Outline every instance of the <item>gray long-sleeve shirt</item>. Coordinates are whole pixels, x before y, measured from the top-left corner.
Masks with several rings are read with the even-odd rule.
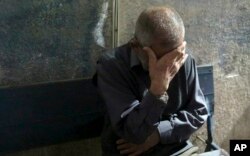
[[[164,98],[159,98],[151,94],[148,90],[150,83],[149,73],[143,69],[138,59],[131,49],[129,44],[124,45],[104,54],[100,59],[97,65],[97,69],[98,87],[106,105],[107,112],[107,116],[102,136],[102,143],[103,151],[106,151],[110,153],[120,153],[116,148],[116,140],[121,138],[134,143],[143,143],[152,132],[157,129],[160,135],[160,139],[161,141],[157,150],[167,147],[169,145],[178,144],[188,139],[192,133],[202,126],[207,117],[207,110],[202,92],[200,88],[198,78],[195,61],[190,55],[184,64],[171,82],[167,91],[168,96]]]

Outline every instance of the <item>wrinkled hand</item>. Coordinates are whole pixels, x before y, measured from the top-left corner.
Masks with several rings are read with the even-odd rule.
[[[137,156],[147,151],[154,146],[159,143],[160,138],[158,132],[159,131],[154,131],[146,140],[144,143],[140,144],[136,144],[128,142],[127,141],[123,139],[117,140],[117,148],[120,152],[120,154],[124,155],[133,156]]]
[[[155,53],[151,48],[147,47],[143,48],[144,51],[147,52],[148,56],[148,65],[151,82],[150,90],[152,94],[159,96],[164,94],[164,93],[168,88],[170,82],[179,70],[180,68],[184,63],[188,55],[186,54],[185,53],[186,42],[184,41],[179,47],[166,54],[159,59],[158,60],[155,54]]]

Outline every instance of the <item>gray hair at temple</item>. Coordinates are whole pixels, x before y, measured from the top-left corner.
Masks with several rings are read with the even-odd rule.
[[[184,25],[182,19],[178,13],[172,8],[168,6],[161,6],[159,7],[151,7],[146,9],[142,12],[137,20],[135,30],[135,36],[140,43],[144,46],[150,46],[150,44],[154,38],[156,36],[163,35],[163,33],[167,36],[166,41],[166,46],[170,47],[171,46],[175,45],[180,39],[184,39],[185,31]]]

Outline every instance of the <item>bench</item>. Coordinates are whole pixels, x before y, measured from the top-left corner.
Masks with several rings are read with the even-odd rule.
[[[91,79],[77,79],[79,80],[75,80],[41,83],[27,86],[7,87],[0,88],[0,153],[8,152],[26,149],[69,141],[96,137],[100,136],[103,123],[104,108],[100,97]],[[213,128],[212,123],[214,108],[213,70],[211,66],[200,66],[198,69],[201,87],[205,95],[207,103],[210,109],[210,115],[208,121],[208,128],[207,151],[219,148],[213,143],[212,130]]]

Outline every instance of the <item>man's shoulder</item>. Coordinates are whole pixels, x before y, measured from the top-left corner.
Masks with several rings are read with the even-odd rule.
[[[128,57],[130,56],[129,51],[130,53],[129,48],[127,45],[122,45],[124,46],[121,46],[106,52],[102,55],[98,61],[96,68],[96,75],[103,78],[103,79],[108,80],[111,84],[117,81],[119,81],[119,83],[124,83],[122,80],[127,78],[130,73],[129,62],[130,58]]]
[[[191,55],[193,54],[188,53],[188,56],[183,66],[183,71],[185,74],[187,79],[194,78],[194,75],[195,77],[197,71],[196,68],[197,68],[195,58]]]
[[[191,54],[193,53],[191,49],[187,48],[189,49],[186,49],[186,54],[187,52],[188,56],[184,64],[186,70],[190,71],[193,67],[195,64],[195,59],[193,55]]]
[[[186,65],[189,69],[190,67],[195,60],[193,56],[190,54],[188,54],[188,56],[185,62],[185,67]]]
[[[123,64],[128,65],[130,62],[130,54],[131,50],[129,45],[128,44],[124,44],[124,45],[117,47],[113,49],[107,51],[103,54],[101,56],[98,61],[99,65],[100,64],[106,65],[104,64],[111,65]]]

